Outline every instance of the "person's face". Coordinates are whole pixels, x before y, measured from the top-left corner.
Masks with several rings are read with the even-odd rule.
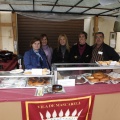
[[[86,39],[84,34],[80,34],[79,37],[79,44],[84,45],[86,43]]]
[[[64,37],[61,37],[60,40],[60,45],[65,45],[66,43],[66,41]]]
[[[33,49],[36,50],[40,49],[40,41],[37,41],[33,43],[32,46]]]
[[[103,43],[104,39],[103,35],[101,34],[96,34],[95,39],[97,45],[101,45]]]
[[[44,36],[41,40],[41,42],[42,46],[47,45],[47,38],[45,37]]]

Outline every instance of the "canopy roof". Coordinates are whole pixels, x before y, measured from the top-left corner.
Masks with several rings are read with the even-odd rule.
[[[0,0],[0,11],[4,11],[19,12],[32,12],[49,13],[69,14],[86,15],[92,15],[103,16],[107,16],[118,17],[116,16],[120,15],[120,0]]]

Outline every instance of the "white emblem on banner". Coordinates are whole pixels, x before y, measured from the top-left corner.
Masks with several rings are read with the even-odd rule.
[[[77,112],[76,108],[70,115],[70,110],[69,109],[65,112],[65,116],[64,117],[63,112],[61,109],[59,113],[58,113],[54,110],[52,114],[48,111],[46,112],[46,116],[42,116],[44,115],[40,112],[39,113],[42,120],[78,120],[78,118],[81,114],[83,109],[81,111]]]

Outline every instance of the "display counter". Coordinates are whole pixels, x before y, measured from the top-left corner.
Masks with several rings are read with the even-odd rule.
[[[88,114],[92,114],[92,118],[91,120],[113,120],[113,119],[118,120],[120,117],[119,110],[120,112],[120,102],[119,104],[120,98],[120,84],[112,85],[114,84],[100,84],[98,85],[78,85],[74,87],[66,87],[65,89],[66,93],[62,94],[46,94],[43,96],[42,97],[34,96],[35,92],[35,89],[8,89],[0,90],[0,116],[1,120],[9,120],[7,119],[16,120],[23,120],[22,117],[22,111],[21,102],[28,101],[40,101],[53,100],[73,98],[77,98],[81,97],[90,96],[94,97],[95,94],[95,101],[92,97],[92,100],[94,100],[93,111],[90,112],[93,112]]]
[[[120,118],[120,113],[119,115],[120,107],[120,102],[119,104],[120,98],[120,86],[119,82],[114,84],[110,81],[109,83],[103,82],[92,84],[89,83],[91,82],[87,82],[83,84],[78,84],[74,86],[64,87],[65,91],[64,93],[47,93],[43,95],[45,96],[35,96],[36,88],[4,88],[0,89],[0,119],[3,120],[9,120],[7,119],[16,120],[37,120],[35,119],[42,120],[44,119],[49,120],[57,120],[61,118],[63,120],[67,119],[72,120],[104,120],[119,120]],[[64,77],[70,76],[69,72],[70,73],[72,72],[71,76],[75,75],[74,76],[79,74],[79,75],[90,72],[91,74],[98,70],[98,69],[103,71],[109,69],[113,71],[113,69],[119,71],[119,66],[105,66],[101,67],[95,64],[93,66],[89,65],[91,66],[81,67],[82,66],[75,67],[72,65],[74,67],[63,67],[59,66],[59,68],[55,66],[54,67],[54,75],[50,75],[49,76],[57,78],[58,79],[52,79],[55,81],[52,83],[57,83],[59,79],[58,76],[58,72],[59,72],[61,77],[65,80]],[[14,77],[19,77],[22,75],[20,74],[19,75],[14,75]],[[22,77],[34,77],[32,76],[25,76],[23,74]],[[0,77],[5,77],[4,75]],[[9,73],[8,76],[6,77],[9,77]]]

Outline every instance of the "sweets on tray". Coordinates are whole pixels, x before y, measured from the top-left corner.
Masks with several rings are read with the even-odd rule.
[[[100,65],[104,65],[102,66],[107,65],[117,65],[115,66],[119,65],[118,66],[120,65],[120,61],[114,61],[111,60],[107,61],[98,61],[99,66]]]
[[[85,77],[91,82],[104,82],[110,80],[110,77],[106,74],[105,74],[102,72],[98,72],[91,74],[92,75]]]
[[[46,78],[41,77],[41,78],[34,77],[30,77],[28,80],[28,85],[33,86],[45,85],[50,84],[50,82],[49,78],[45,77]]]
[[[107,75],[109,75],[111,80],[119,80],[120,82],[120,73],[112,72]]]

